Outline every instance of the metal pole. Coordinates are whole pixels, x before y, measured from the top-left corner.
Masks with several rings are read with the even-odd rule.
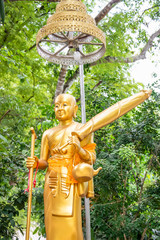
[[[85,99],[84,82],[84,72],[83,65],[79,65],[80,79],[80,85],[81,101],[81,113],[82,123],[85,124],[86,122],[86,116],[85,103]],[[85,196],[85,211],[86,227],[86,240],[91,240],[91,236],[90,223],[90,207],[89,198],[86,198]],[[79,46],[80,50],[82,51],[82,46]]]
[[[83,65],[79,65],[80,79],[80,86],[81,102],[81,115],[82,123],[85,124],[86,122],[86,117],[85,102],[85,98],[84,83],[84,74]]]

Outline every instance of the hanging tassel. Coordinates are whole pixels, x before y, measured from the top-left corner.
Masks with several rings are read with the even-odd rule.
[[[24,193],[29,192],[29,187],[30,175],[30,170],[29,168],[28,181],[28,186],[24,191]]]
[[[34,189],[36,185],[36,177],[38,169],[39,163],[38,161],[37,163],[36,170],[33,183]]]
[[[38,169],[39,163],[38,161],[37,163],[36,170],[33,183],[34,189],[36,186],[36,177]],[[28,181],[28,186],[24,191],[24,193],[29,192],[29,188],[30,174],[30,170],[29,168]]]

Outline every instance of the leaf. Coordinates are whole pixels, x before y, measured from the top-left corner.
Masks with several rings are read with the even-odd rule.
[[[10,221],[12,226],[14,227],[15,225],[15,221],[13,219]]]
[[[0,134],[0,139],[7,143],[8,141],[5,137]]]
[[[39,228],[38,226],[33,232],[33,235],[37,233]]]

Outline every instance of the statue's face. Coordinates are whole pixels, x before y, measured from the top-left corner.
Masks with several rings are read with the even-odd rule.
[[[71,95],[67,94],[62,94],[58,96],[55,101],[55,112],[56,118],[60,121],[71,120],[73,117],[75,113],[76,109],[75,101],[73,97]]]

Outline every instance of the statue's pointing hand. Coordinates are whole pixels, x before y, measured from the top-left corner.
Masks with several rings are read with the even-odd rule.
[[[79,152],[81,148],[80,141],[76,135],[74,136],[69,136],[68,139],[68,144],[70,145],[74,145],[74,146],[76,150],[76,152]]]
[[[75,147],[75,151],[78,152],[81,150],[80,142],[77,136],[76,135],[74,136],[70,136],[68,137],[68,141],[62,146],[53,148],[52,151],[53,154],[62,154],[62,155],[67,153],[69,151],[64,147],[67,147],[69,145],[73,145]]]
[[[52,149],[52,153],[55,154],[63,154],[61,155],[66,154],[67,150],[68,149],[64,149],[60,147],[54,147],[56,148]]]

